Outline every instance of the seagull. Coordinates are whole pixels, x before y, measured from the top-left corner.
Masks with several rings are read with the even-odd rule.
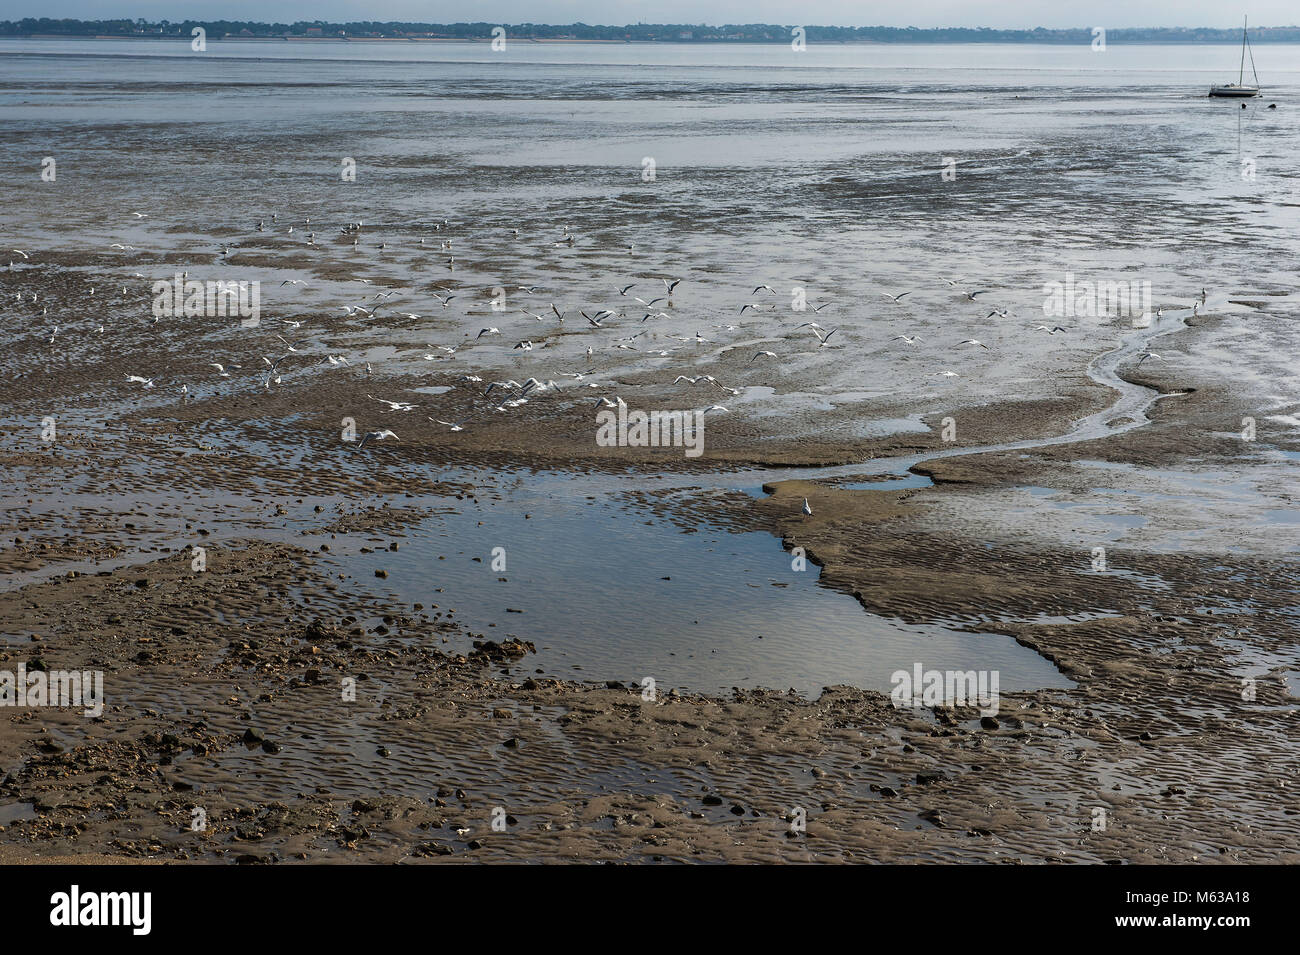
[[[921,338],[917,335],[910,336],[901,334],[894,336],[894,339],[900,339],[911,345],[915,345]]]
[[[28,259],[31,257],[25,251],[17,249],[12,249],[9,251],[22,255],[24,259]]]
[[[1060,326],[1054,326],[1050,328],[1048,326],[1041,324],[1033,326],[1033,330],[1039,330],[1046,331],[1050,334],[1054,334],[1058,332],[1064,332],[1068,330]]]
[[[748,363],[752,363],[760,357],[768,357],[777,358],[778,356],[773,351],[759,351],[752,357]]]
[[[143,213],[139,212],[133,212],[132,215],[138,219],[149,218],[148,214]]]
[[[129,382],[143,384],[146,389],[154,388],[154,383],[153,379],[149,379],[136,375],[128,375],[125,379]]]
[[[231,377],[230,376],[229,372],[225,370],[224,366],[220,363],[214,363],[210,363],[210,367],[214,367],[219,372],[219,376],[225,378]]]
[[[910,291],[906,291],[897,295],[893,295],[889,293],[881,292],[882,295],[897,304],[900,303],[902,298],[913,293]]]
[[[620,289],[619,294],[622,296],[626,296],[631,289],[636,287],[636,283],[632,283]]]
[[[707,414],[712,411],[717,411],[725,413],[730,413],[728,409],[720,405],[712,405],[699,410],[702,416]]]
[[[464,430],[464,422],[459,423],[455,423],[429,418],[429,420],[448,427],[451,432],[459,432]]]
[[[366,397],[379,402],[389,405],[389,410],[393,412],[413,410],[416,406],[410,403],[401,401],[392,401],[387,399],[377,398],[367,394]]]
[[[770,292],[774,295],[777,294],[775,289],[768,285],[761,285],[756,287],[751,294],[757,294],[758,291],[762,290],[766,290]]]
[[[489,334],[500,334],[499,328],[494,327],[481,329],[476,338],[477,339]]]
[[[565,314],[558,309],[554,303],[549,306],[562,324],[564,320]]]
[[[960,377],[957,373],[950,371],[943,371],[936,374],[949,378]]]
[[[348,362],[346,358],[342,356],[326,356],[328,363],[332,365],[348,365]]]
[[[665,285],[670,297],[675,287],[683,280],[679,279],[674,280],[670,283],[667,279],[661,279]]]
[[[978,340],[972,339],[967,340],[963,340],[960,344],[972,344],[988,350],[988,346]]]
[[[818,328],[814,327],[813,330],[815,335],[819,338],[820,342],[819,347],[824,347],[839,328],[833,329],[823,334]]]
[[[638,297],[634,297],[634,300],[640,303],[647,308],[651,308],[656,304],[663,301],[666,301],[666,297],[658,297],[648,301],[642,299]]]
[[[978,295],[982,294],[986,294],[991,290],[977,290],[975,291],[968,291],[965,293],[968,299],[974,301]]]
[[[392,431],[387,429],[382,431],[367,432],[357,446],[357,450],[363,449],[368,441],[381,441],[390,437],[397,440],[398,436]]]
[[[301,340],[291,344],[278,334],[276,337],[284,344],[289,352],[294,353],[297,351],[296,346],[302,344]]]
[[[281,284],[281,288],[285,285],[306,285],[305,280],[284,280]]]
[[[1161,356],[1149,351],[1145,351],[1140,354],[1138,365],[1140,364],[1149,358],[1153,358],[1162,361],[1166,360]]]
[[[835,303],[831,302],[826,302],[814,307],[813,308],[814,313],[818,313],[824,308]]]
[[[812,510],[809,503],[806,497],[803,499],[802,510],[803,514],[807,516],[812,516]]]

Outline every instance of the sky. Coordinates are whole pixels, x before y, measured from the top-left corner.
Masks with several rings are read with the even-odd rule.
[[[365,0],[47,0],[0,0],[0,19],[18,19],[29,16],[107,19],[115,18],[237,20],[292,22],[300,20],[454,22],[461,21],[618,24],[633,23],[774,23],[792,25],[978,26],[1005,28],[1196,26],[1229,27],[1239,25],[1244,14],[1257,26],[1288,26],[1300,23],[1299,0],[1249,0],[1240,4],[1211,0],[999,0],[909,0],[905,3],[856,0]]]

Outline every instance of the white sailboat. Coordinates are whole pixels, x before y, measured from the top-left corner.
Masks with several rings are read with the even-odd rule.
[[[1246,19],[1243,18],[1243,41],[1238,83],[1234,84],[1230,83],[1211,87],[1208,96],[1213,97],[1240,98],[1248,98],[1260,95],[1261,92],[1253,58],[1253,51],[1250,51],[1246,26]],[[1249,50],[1255,84],[1251,85],[1244,84],[1244,61]]]

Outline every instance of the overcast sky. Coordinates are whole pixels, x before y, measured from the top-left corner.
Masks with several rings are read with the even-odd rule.
[[[1006,28],[1058,27],[1195,26],[1233,27],[1245,13],[1259,27],[1300,24],[1300,0],[1248,0],[1240,5],[1213,0],[1000,0],[908,0],[904,3],[843,0],[431,0],[313,0],[38,0],[0,0],[0,20],[31,16],[68,17],[85,19],[136,18],[180,20],[188,18],[291,22],[299,20],[396,20],[426,22],[468,21],[562,23],[581,21],[594,24],[766,22],[784,24],[931,26],[982,26]]]

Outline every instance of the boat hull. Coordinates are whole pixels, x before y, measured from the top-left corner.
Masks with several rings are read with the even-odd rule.
[[[1211,87],[1208,96],[1214,98],[1250,98],[1260,95],[1260,89],[1256,87],[1233,84]]]

